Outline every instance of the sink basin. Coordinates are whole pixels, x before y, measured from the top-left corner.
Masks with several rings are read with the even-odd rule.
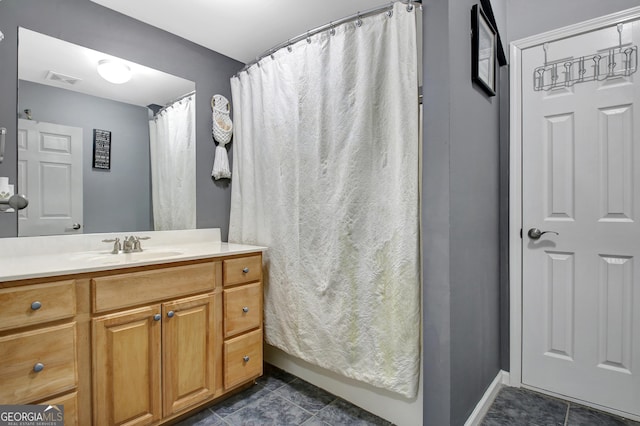
[[[73,260],[106,265],[107,264],[119,264],[147,260],[151,260],[175,257],[183,254],[183,252],[174,250],[150,249],[141,252],[113,254],[109,252],[94,252],[74,254],[70,259]]]
[[[179,251],[165,250],[149,250],[141,252],[133,253],[128,253],[124,255],[127,260],[149,260],[167,257],[173,257],[178,256],[184,253]]]

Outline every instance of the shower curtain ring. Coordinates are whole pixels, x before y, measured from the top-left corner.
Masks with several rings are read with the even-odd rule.
[[[356,25],[357,27],[361,27],[362,25],[362,21],[360,17],[360,12],[358,12],[357,15]]]
[[[291,39],[289,39],[288,42],[287,50],[291,53],[292,52]]]
[[[337,33],[336,32],[332,22],[330,22],[330,27],[331,27],[330,31],[330,35],[333,36]]]
[[[311,39],[310,33],[308,30],[307,35],[307,36],[306,40],[308,44],[310,44],[312,40]]]
[[[411,0],[410,0],[407,5],[407,12],[411,12],[412,11],[414,7]]]

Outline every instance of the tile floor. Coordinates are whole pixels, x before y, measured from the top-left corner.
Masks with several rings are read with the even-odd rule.
[[[294,376],[268,364],[265,364],[264,375],[257,380],[257,384],[246,390],[200,412],[177,424],[181,426],[191,425],[204,426],[249,426],[253,425],[260,426],[275,425],[279,426],[292,425],[319,426],[362,425],[393,425],[388,422]]]
[[[179,426],[264,426],[271,425],[340,426],[347,425],[362,426],[377,425],[392,426],[391,423],[271,365],[265,364],[264,375],[257,380],[257,384],[245,390],[178,423]],[[504,387],[500,391],[480,426],[640,426],[640,423],[607,414],[576,404],[537,393],[529,390]]]
[[[640,426],[640,423],[614,416],[573,403],[543,395],[529,390],[504,387],[500,391],[491,407],[482,422],[480,426],[500,426],[525,425],[548,426]]]

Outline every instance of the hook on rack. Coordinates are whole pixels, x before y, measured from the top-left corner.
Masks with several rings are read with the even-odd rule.
[[[544,65],[547,66],[548,64],[548,57],[547,59],[549,44],[548,42],[543,44],[544,56]]]
[[[7,129],[3,127],[0,127],[0,163],[2,163],[4,159],[5,147]]]
[[[622,39],[623,23],[619,23],[618,25],[617,23],[617,27],[619,42],[619,46],[620,52],[622,49]]]
[[[549,62],[547,56],[548,46],[545,42],[543,46],[545,53],[545,64],[534,69],[533,78],[535,91],[549,90],[561,87],[569,87],[577,83],[592,81],[598,81],[625,76],[629,76],[637,71],[638,53],[638,47],[634,45],[628,47],[622,51],[616,46],[609,48],[606,55],[598,53],[580,57]],[[558,66],[564,67],[559,71],[564,73],[564,81],[560,80]]]

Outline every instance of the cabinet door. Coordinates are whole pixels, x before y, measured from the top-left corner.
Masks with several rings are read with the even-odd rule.
[[[163,304],[163,362],[164,384],[164,415],[168,416],[213,396],[215,391],[215,367],[214,358],[215,354],[214,299],[214,295],[202,295]]]
[[[96,318],[93,322],[94,425],[144,425],[152,423],[161,418],[161,338],[160,304]]]

